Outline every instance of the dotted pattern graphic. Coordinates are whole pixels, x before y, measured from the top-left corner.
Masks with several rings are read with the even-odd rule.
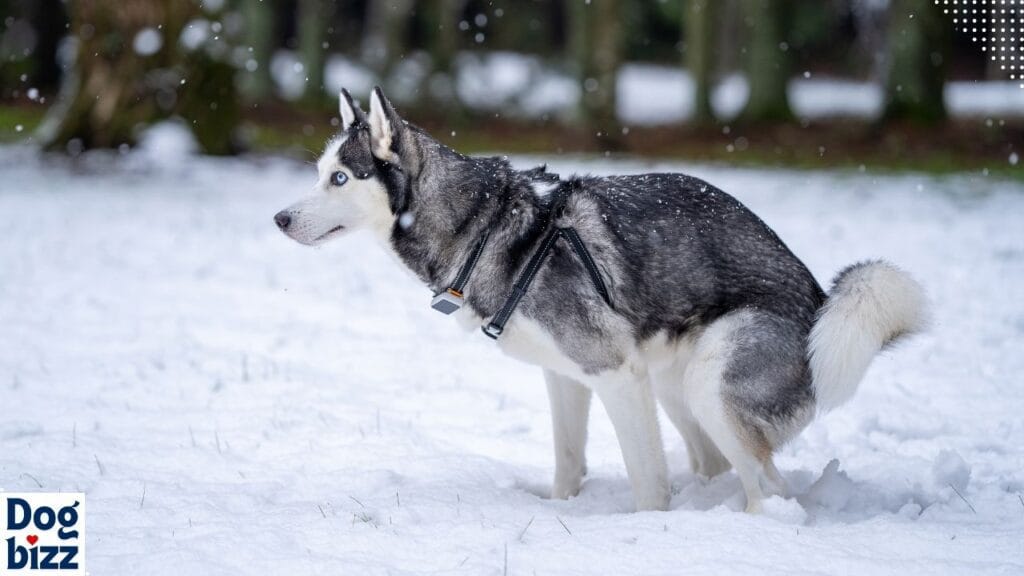
[[[998,64],[1000,70],[1009,75],[1010,80],[1018,81],[1020,87],[1024,90],[1024,0],[935,0],[935,4],[941,7],[946,15],[950,16],[957,31],[970,35],[972,41],[981,44],[981,49],[993,63]]]

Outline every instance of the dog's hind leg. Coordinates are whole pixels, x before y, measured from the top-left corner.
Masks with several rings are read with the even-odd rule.
[[[616,432],[634,494],[637,510],[667,510],[670,498],[670,494],[666,462],[658,425],[655,400],[646,372],[640,377],[628,368],[623,368],[618,374],[596,378],[594,387],[606,410]]]
[[[552,489],[552,498],[565,499],[576,495],[579,491],[586,468],[585,451],[589,410],[592,391],[574,380],[555,373],[549,370],[544,370],[551,408],[555,455],[555,474]]]
[[[757,513],[761,511],[761,501],[764,497],[760,482],[762,474],[762,466],[755,449],[742,438],[721,402],[711,401],[698,412],[700,425],[704,429],[723,455],[732,465],[741,481],[747,499],[746,512]]]
[[[789,491],[788,486],[785,480],[774,464],[773,460],[770,455],[763,463],[767,487],[769,494],[785,497],[789,497]]]
[[[759,512],[763,495],[761,481],[765,480],[772,492],[785,490],[784,484],[771,459],[774,448],[789,438],[805,425],[813,411],[813,400],[805,354],[806,328],[790,320],[766,313],[748,310],[734,313],[717,320],[701,336],[684,378],[684,395],[701,427],[735,468],[746,492],[748,512]]]
[[[654,385],[658,400],[673,424],[682,436],[686,445],[690,466],[693,473],[709,477],[713,477],[730,469],[730,464],[711,440],[704,432],[688,406],[684,397],[683,378],[686,363],[680,362],[674,364],[654,379]]]
[[[691,470],[696,474],[711,478],[729,470],[730,463],[702,429],[696,419],[685,404],[681,402],[677,404],[663,402],[662,405],[670,419],[682,435],[686,444],[690,462]]]

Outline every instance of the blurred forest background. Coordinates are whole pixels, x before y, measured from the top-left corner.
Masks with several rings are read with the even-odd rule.
[[[89,148],[129,149],[149,126],[172,118],[190,129],[203,153],[287,152],[308,158],[338,126],[336,94],[343,85],[364,101],[372,85],[380,84],[407,117],[462,151],[623,153],[775,165],[905,167],[934,170],[989,169],[1014,173],[1024,140],[1024,85],[1015,58],[1024,59],[1024,32],[991,43],[979,30],[1000,26],[1020,31],[1024,2],[936,2],[929,0],[149,0],[0,0],[0,139],[28,141],[74,156]]]

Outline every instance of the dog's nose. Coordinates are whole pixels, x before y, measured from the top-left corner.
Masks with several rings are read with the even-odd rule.
[[[291,215],[285,211],[281,211],[274,216],[274,220],[277,225],[282,231],[287,229],[291,222]]]

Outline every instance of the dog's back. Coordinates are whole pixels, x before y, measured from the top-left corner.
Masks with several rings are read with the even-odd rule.
[[[751,307],[785,316],[808,329],[826,296],[808,269],[763,221],[733,197],[697,178],[680,174],[648,174],[580,179],[576,204],[590,215],[588,220],[604,230],[590,230],[608,236],[611,252],[602,256],[612,259],[620,279],[619,312],[631,316],[641,339],[664,329],[674,337],[711,322],[730,311]]]

